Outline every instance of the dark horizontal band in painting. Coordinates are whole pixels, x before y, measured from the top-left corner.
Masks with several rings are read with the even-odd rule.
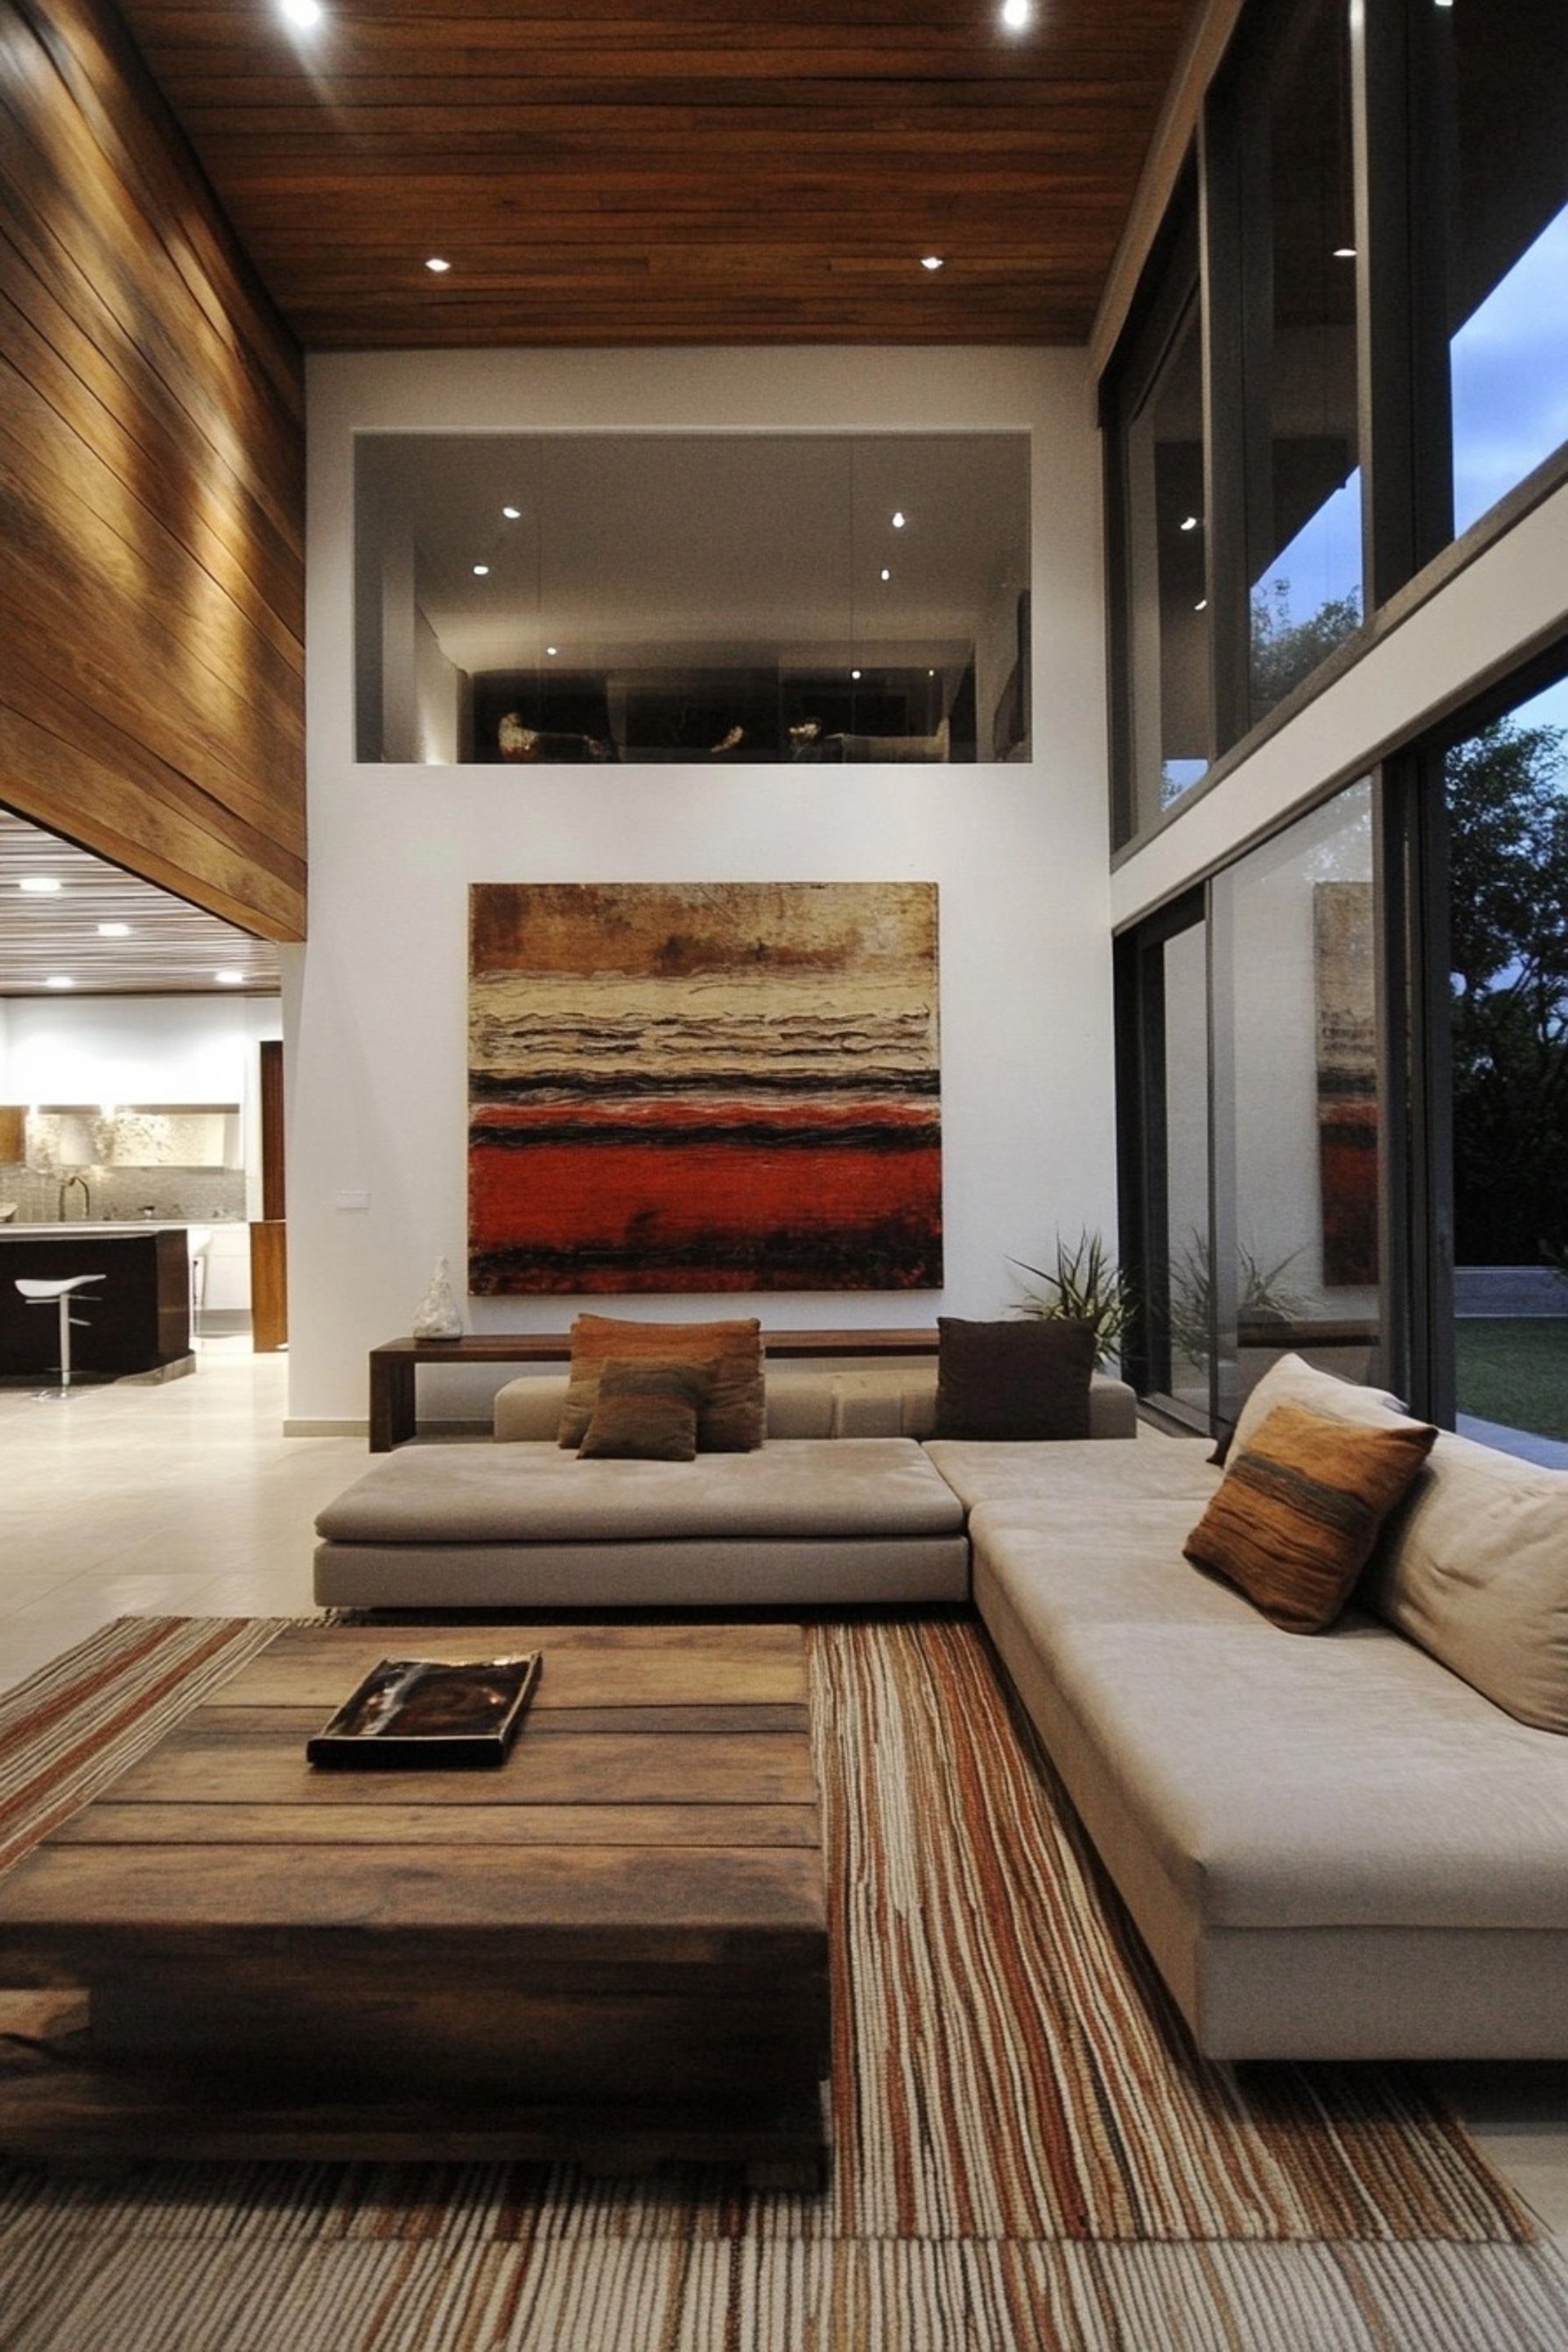
[[[630,1143],[661,1149],[684,1150],[699,1139],[703,1145],[767,1151],[831,1150],[888,1153],[936,1148],[940,1142],[940,1125],[927,1118],[904,1123],[883,1119],[847,1118],[842,1124],[753,1118],[718,1120],[704,1125],[697,1138],[690,1120],[614,1125],[574,1117],[552,1117],[528,1125],[497,1123],[481,1115],[472,1121],[469,1137],[473,1148],[506,1150],[568,1144],[608,1150]]]
[[[682,1094],[696,1097],[742,1098],[756,1095],[826,1097],[860,1096],[870,1082],[879,1095],[935,1098],[940,1093],[940,1075],[934,1068],[900,1072],[880,1069],[800,1071],[718,1068],[682,1078]],[[635,1103],[641,1097],[668,1096],[668,1075],[657,1066],[639,1076],[616,1069],[601,1071],[561,1065],[502,1076],[477,1070],[470,1075],[470,1101],[527,1104],[542,1097],[574,1100],[600,1097]]]
[[[942,1234],[912,1220],[885,1219],[853,1234],[780,1228],[763,1232],[712,1231],[677,1246],[650,1246],[636,1236],[618,1247],[597,1243],[553,1249],[525,1242],[495,1250],[471,1249],[469,1287],[475,1296],[518,1295],[724,1294],[776,1291],[940,1290],[943,1279]]]

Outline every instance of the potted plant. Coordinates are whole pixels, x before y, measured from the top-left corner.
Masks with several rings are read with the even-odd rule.
[[[1010,1261],[1043,1288],[1026,1288],[1017,1311],[1027,1318],[1084,1321],[1094,1330],[1098,1363],[1103,1365],[1113,1356],[1117,1357],[1136,1313],[1136,1297],[1131,1282],[1115,1264],[1100,1234],[1084,1230],[1075,1244],[1057,1237],[1053,1265],[1046,1269],[1016,1260]]]

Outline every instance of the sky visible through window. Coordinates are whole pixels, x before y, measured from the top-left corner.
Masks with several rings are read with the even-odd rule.
[[[1455,535],[1467,529],[1568,439],[1568,211],[1567,207],[1555,217],[1455,334],[1451,341]],[[1361,474],[1356,468],[1269,564],[1257,588],[1266,593],[1283,581],[1290,621],[1303,623],[1331,602],[1361,599]]]
[[[1452,338],[1450,351],[1453,411],[1455,528],[1460,533],[1568,439],[1568,208],[1563,208]]]

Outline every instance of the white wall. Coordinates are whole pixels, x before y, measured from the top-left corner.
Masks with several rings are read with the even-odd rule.
[[[1009,1256],[1040,1258],[1057,1230],[1114,1229],[1114,1188],[1099,471],[1080,354],[1047,351],[798,351],[319,354],[310,359],[309,725],[310,906],[309,946],[288,959],[291,1425],[364,1418],[366,1348],[405,1328],[438,1253],[464,1266],[466,891],[470,881],[931,879],[941,888],[946,1288],[944,1292],[768,1294],[758,1307],[773,1325],[928,1323],[937,1312],[999,1314],[1017,1294]],[[1034,761],[1005,765],[745,770],[355,767],[353,758],[352,442],[354,430],[1030,430],[1034,439]],[[476,1328],[561,1328],[582,1301],[551,1297],[472,1301]],[[637,1298],[632,1313],[734,1311],[736,1300]]]
[[[282,1011],[279,998],[236,994],[12,999],[0,1008],[0,1101],[30,1104],[239,1104],[242,1115],[242,1156],[247,1172],[247,1214],[259,1217],[259,1116],[257,1045],[282,1035]]]
[[[253,1089],[256,1044],[282,1034],[279,1000],[236,994],[12,999],[0,1034],[0,1100],[36,1103],[154,1103],[173,1105],[244,1101]]]
[[[458,759],[460,677],[456,666],[444,655],[435,632],[422,610],[416,610],[414,656],[417,758],[425,764],[452,763]]]

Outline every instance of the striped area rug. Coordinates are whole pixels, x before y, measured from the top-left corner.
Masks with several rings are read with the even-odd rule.
[[[105,2183],[0,2168],[0,2352],[1556,2352],[1568,2344],[1568,2272],[1460,2129],[1401,2070],[1214,2066],[1196,2057],[1031,1741],[1011,1715],[984,1637],[965,1620],[814,1627],[810,1640],[836,1929],[835,2170],[820,2197],[754,2193],[721,2175],[605,2183],[542,2167],[158,2166]],[[121,1620],[0,1702],[0,1858],[13,1860],[274,1634],[278,1622]]]

